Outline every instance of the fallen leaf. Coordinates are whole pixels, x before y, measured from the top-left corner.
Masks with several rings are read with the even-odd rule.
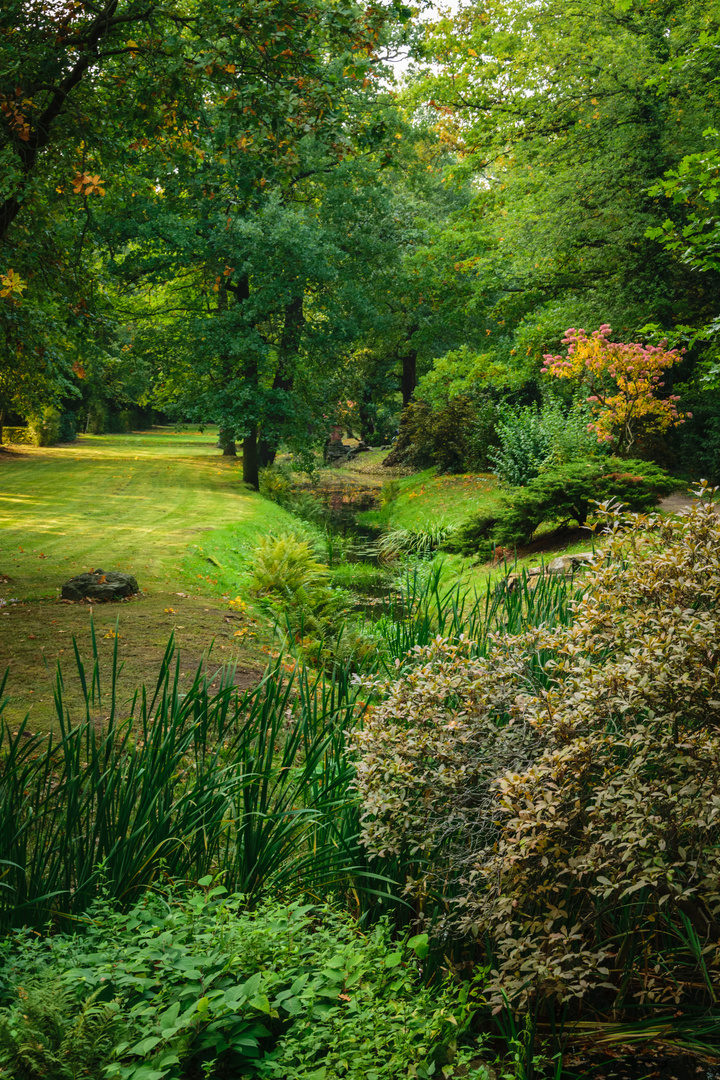
[[[175,613],[175,609],[174,609],[170,607],[169,608],[165,608],[164,611],[166,613]]]

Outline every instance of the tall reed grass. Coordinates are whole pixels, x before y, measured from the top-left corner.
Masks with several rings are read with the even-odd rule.
[[[255,901],[263,892],[342,894],[358,919],[369,918],[393,905],[403,907],[399,894],[406,869],[390,861],[370,864],[359,842],[359,807],[352,786],[353,764],[346,747],[347,732],[363,718],[350,668],[336,665],[330,674],[276,658],[256,688],[241,694],[234,685],[232,668],[222,671],[218,689],[212,690],[213,674],[198,671],[189,690],[180,693],[179,660],[171,637],[154,688],[141,687],[130,702],[119,701],[117,641],[106,688],[93,632],[91,665],[86,666],[75,644],[75,663],[82,692],[83,716],[73,718],[66,704],[64,675],[58,667],[55,691],[56,728],[51,735],[27,735],[27,720],[14,732],[2,717],[7,675],[0,686],[0,923],[40,925],[51,919],[80,919],[102,889],[125,904],[164,878],[197,880],[209,874],[221,874],[225,885]],[[502,586],[470,600],[458,585],[442,589],[439,565],[421,579],[416,570],[408,575],[400,600],[388,599],[381,649],[366,661],[369,669],[402,658],[436,634],[473,636],[480,650],[489,628],[514,630],[528,621],[568,619],[572,592],[562,581],[549,578],[532,591],[524,578],[514,593]]]
[[[55,697],[57,729],[51,736],[27,735],[25,722],[14,733],[0,717],[0,919],[6,924],[42,924],[52,917],[78,919],[96,897],[100,885],[125,904],[163,877],[194,879],[221,872],[225,885],[246,894],[250,902],[264,891],[326,891],[369,882],[365,861],[357,843],[357,813],[348,790],[353,770],[345,750],[345,732],[355,718],[355,692],[342,671],[329,678],[298,668],[287,672],[280,657],[255,689],[240,695],[233,683],[231,668],[222,673],[219,689],[211,690],[212,675],[198,673],[186,694],[179,691],[179,663],[171,638],[153,691],[140,690],[125,707],[118,702],[116,650],[107,693],[103,695],[95,638],[92,670],[88,673],[76,647],[77,670],[83,692],[85,716],[75,723],[64,703],[64,677],[58,669]],[[0,714],[7,677],[0,688]]]
[[[413,565],[401,579],[399,591],[389,594],[384,605],[385,618],[379,625],[384,647],[380,658],[404,662],[416,647],[425,647],[437,635],[455,641],[462,635],[471,641],[476,655],[483,655],[489,633],[518,634],[530,627],[542,625],[550,628],[572,622],[572,603],[583,595],[583,581],[549,573],[530,578],[525,570],[512,579],[507,578],[496,584],[488,580],[484,592],[470,591],[462,581],[442,584],[442,560],[429,565]]]

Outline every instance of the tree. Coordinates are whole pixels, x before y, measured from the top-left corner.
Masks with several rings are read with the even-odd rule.
[[[227,220],[253,212],[272,190],[290,190],[308,167],[312,173],[331,167],[364,141],[369,145],[382,138],[383,124],[371,107],[384,24],[403,25],[411,12],[401,8],[340,6],[320,0],[247,0],[231,4],[108,0],[101,9],[83,2],[65,9],[36,0],[15,0],[3,12],[0,29],[7,46],[0,68],[0,161],[2,165],[0,270],[30,280],[41,273],[54,239],[41,223],[60,220],[75,231],[68,255],[56,258],[55,288],[69,309],[78,291],[90,314],[98,307],[98,268],[109,259],[111,272],[126,263],[135,285],[167,281],[192,247],[193,272],[222,277],[226,263],[219,238]],[[226,281],[221,294],[231,306],[242,300],[243,276]],[[32,205],[35,212],[31,230],[22,227],[21,207]],[[317,149],[312,163],[297,148],[311,141]],[[139,253],[147,257],[141,271]]]
[[[685,66],[683,58],[717,30],[717,8],[703,0],[665,0],[661,3],[572,3],[478,0],[430,26],[426,50],[437,66],[418,73],[409,93],[424,116],[432,109],[441,136],[457,149],[459,174],[474,177],[477,193],[466,225],[476,235],[476,251],[464,263],[475,282],[475,317],[484,320],[489,331],[485,349],[510,369],[524,368],[526,379],[536,387],[542,359],[568,325],[611,322],[630,336],[652,321],[667,331],[679,323],[700,323],[713,310],[718,279],[673,259],[647,231],[667,217],[667,206],[648,190],[686,154],[695,151],[702,129],[719,117],[719,104],[712,64]],[[672,217],[681,222],[685,211],[679,206]]]
[[[608,341],[611,327],[605,324],[588,336],[585,330],[572,328],[566,331],[563,342],[567,347],[567,355],[546,355],[543,372],[560,379],[569,379],[593,391],[586,399],[595,415],[590,427],[600,442],[614,443],[620,454],[628,454],[635,442],[639,431],[664,433],[671,427],[682,424],[688,413],[681,414],[677,409],[678,395],[658,396],[664,386],[663,373],[682,359],[679,350],[667,350],[667,343],[656,346],[633,343],[626,344]]]

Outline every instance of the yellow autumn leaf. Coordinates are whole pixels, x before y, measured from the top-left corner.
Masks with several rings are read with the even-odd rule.
[[[6,274],[0,274],[0,297],[8,297],[12,298],[19,297],[23,291],[27,288],[27,284],[11,267]]]

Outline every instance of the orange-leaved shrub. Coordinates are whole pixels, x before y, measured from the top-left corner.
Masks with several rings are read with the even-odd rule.
[[[438,640],[416,656],[416,664],[394,681],[374,688],[380,696],[355,738],[358,755],[357,783],[363,806],[363,840],[371,853],[415,857],[416,868],[406,887],[420,909],[429,891],[447,898],[443,932],[453,930],[487,949],[491,970],[486,993],[494,1008],[523,1008],[533,998],[567,1003],[576,998],[618,1016],[625,1005],[711,1001],[720,973],[720,521],[706,497],[686,513],[670,518],[624,514],[612,506],[605,508],[606,533],[570,625],[513,636],[491,635],[483,657],[472,656],[471,643]]]

